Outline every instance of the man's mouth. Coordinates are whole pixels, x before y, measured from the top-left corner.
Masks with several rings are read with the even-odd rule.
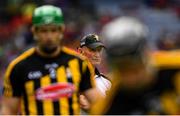
[[[93,58],[92,60],[96,61],[100,61],[100,59],[98,58]]]
[[[56,51],[58,47],[54,46],[50,45],[52,46],[47,46],[49,45],[45,46],[42,46],[41,49],[42,51],[48,54],[50,54]]]

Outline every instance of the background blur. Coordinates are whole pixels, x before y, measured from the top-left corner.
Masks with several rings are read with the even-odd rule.
[[[46,4],[52,4],[61,7],[63,11],[65,20],[66,28],[64,39],[64,44],[72,48],[72,49],[76,49],[79,44],[79,40],[86,34],[93,33],[99,34],[103,26],[108,22],[117,17],[126,15],[127,16],[133,16],[139,18],[143,22],[148,25],[150,30],[150,34],[148,40],[152,45],[154,50],[169,50],[176,49],[180,48],[180,0],[1,0],[0,3],[0,91],[2,91],[2,81],[5,69],[10,61],[16,57],[25,50],[29,48],[33,45],[33,38],[31,32],[30,32],[32,11],[35,7]]]

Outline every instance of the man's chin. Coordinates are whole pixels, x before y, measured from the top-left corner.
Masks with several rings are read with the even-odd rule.
[[[99,61],[93,61],[93,65],[98,65],[102,62]]]
[[[40,46],[41,51],[47,54],[51,54],[55,52],[58,48],[58,46],[52,46],[54,47],[48,46],[42,46],[41,48]]]

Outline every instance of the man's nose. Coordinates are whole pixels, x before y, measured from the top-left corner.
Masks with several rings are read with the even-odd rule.
[[[52,33],[49,29],[49,31],[47,31],[47,35],[49,36],[53,34]]]
[[[49,30],[46,34],[47,39],[48,38],[51,38],[52,36],[52,32],[50,31]]]
[[[98,57],[100,57],[100,52],[99,51],[95,51],[95,55]]]

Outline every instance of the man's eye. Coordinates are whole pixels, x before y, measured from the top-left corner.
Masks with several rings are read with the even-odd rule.
[[[90,49],[90,51],[95,52],[97,50],[95,49]]]
[[[98,49],[92,49],[93,52],[97,52],[95,51],[100,52],[104,49],[100,48],[96,48]]]
[[[43,32],[44,33],[48,31],[49,30],[44,29],[40,29],[39,32]]]
[[[57,32],[59,30],[57,29],[51,29],[51,32]]]

